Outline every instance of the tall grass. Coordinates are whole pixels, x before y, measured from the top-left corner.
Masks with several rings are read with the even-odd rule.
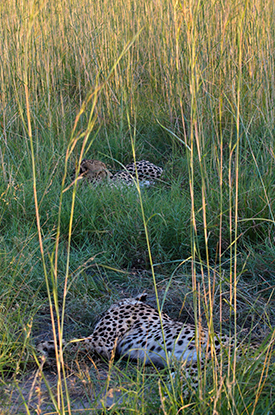
[[[274,368],[271,363],[274,319],[273,301],[274,273],[274,94],[275,6],[272,0],[234,1],[138,1],[75,0],[41,1],[12,0],[1,3],[0,48],[0,157],[2,176],[0,184],[1,222],[1,338],[2,352],[0,366],[4,386],[7,373],[26,373],[31,337],[42,332],[35,314],[48,305],[56,344],[58,377],[57,399],[50,395],[58,413],[72,413],[70,391],[66,382],[67,370],[59,344],[64,334],[67,313],[84,323],[80,335],[95,317],[92,309],[100,310],[121,296],[146,289],[156,295],[158,308],[172,309],[174,316],[180,314],[184,303],[196,326],[207,325],[214,342],[214,330],[225,331],[236,337],[242,329],[249,338],[269,339],[255,355],[253,365],[248,358],[239,363],[235,347],[221,360],[212,359],[207,372],[202,373],[198,394],[187,403],[181,396],[180,376],[163,394],[163,386],[145,368],[129,369],[126,363],[110,364],[106,387],[116,381],[124,391],[123,405],[137,413],[157,412],[160,402],[163,413],[203,413],[271,413],[274,404],[271,395]],[[83,157],[98,158],[106,162],[112,171],[135,159],[147,159],[166,168],[163,180],[152,189],[133,189],[129,191],[106,187],[70,186],[69,173]],[[154,389],[156,398],[147,402],[146,386]],[[79,366],[78,376],[86,377]],[[92,389],[94,382],[85,378]],[[91,397],[91,408],[97,408]],[[263,365],[258,365],[262,353]],[[41,365],[37,375],[43,375]]]

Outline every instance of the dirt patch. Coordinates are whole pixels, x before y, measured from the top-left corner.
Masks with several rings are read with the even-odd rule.
[[[64,407],[67,411],[69,406],[72,411],[80,410],[85,413],[111,407],[122,402],[122,391],[118,388],[106,388],[105,381],[107,374],[101,374],[102,378],[95,382],[89,382],[88,380],[75,375],[69,375],[64,382],[64,377],[60,383],[57,374],[49,371],[44,372],[42,377],[41,371],[34,371],[19,381],[10,383],[5,385],[0,392],[1,394],[1,414],[5,415],[10,414],[24,414],[28,413],[26,407],[27,407],[30,414],[37,415],[57,413],[57,407]],[[64,402],[62,406],[61,401],[62,398]],[[69,395],[69,399],[65,398]]]

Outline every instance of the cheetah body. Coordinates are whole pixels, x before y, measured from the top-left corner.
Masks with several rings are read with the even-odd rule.
[[[89,182],[94,183],[98,183],[106,179],[108,180],[108,182],[114,185],[121,184],[129,185],[133,185],[137,177],[141,185],[148,185],[152,184],[155,180],[159,179],[163,171],[163,169],[146,160],[136,161],[135,163],[131,163],[125,166],[125,169],[119,171],[113,174],[109,171],[104,163],[98,160],[83,159],[80,165],[79,171],[79,175],[77,179],[81,178],[85,178]],[[76,171],[74,171],[73,178],[74,180],[76,177]]]
[[[158,311],[145,303],[147,294],[143,294],[135,298],[131,298],[122,300],[116,304],[112,305],[96,325],[93,334],[81,340],[84,344],[84,348],[88,351],[95,352],[110,360],[113,352],[119,356],[128,357],[133,360],[140,360],[147,364],[153,364],[159,367],[165,367],[171,360],[185,361],[191,364],[197,361],[198,354],[200,355],[200,359],[204,358],[208,352],[209,347],[208,340],[208,330],[202,329],[196,334],[195,326],[172,320],[169,316],[163,313],[160,315]],[[50,355],[54,349],[54,343],[51,341],[42,343],[38,346],[38,350],[45,355]],[[228,344],[229,339],[226,335],[221,338],[216,337],[214,346],[217,354],[218,354],[223,344]],[[200,348],[200,354],[196,345],[196,338],[199,338]]]

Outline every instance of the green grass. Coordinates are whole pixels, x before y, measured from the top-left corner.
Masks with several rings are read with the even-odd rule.
[[[102,0],[13,1],[0,4],[0,139],[0,286],[1,352],[0,356],[1,406],[6,413],[33,413],[33,405],[48,414],[41,400],[46,391],[41,369],[37,367],[33,354],[35,343],[45,337],[52,337],[52,323],[59,337],[79,337],[90,334],[99,315],[117,299],[147,290],[155,307],[158,302],[152,298],[158,291],[160,304],[169,315],[193,323],[201,320],[203,324],[262,345],[255,354],[236,361],[234,353],[222,362],[210,361],[197,392],[184,401],[181,394],[180,377],[175,380],[174,389],[165,389],[167,374],[122,362],[114,362],[108,367],[100,361],[69,362],[64,365],[61,357],[56,376],[47,380],[53,391],[46,396],[58,413],[78,413],[76,395],[81,396],[91,412],[98,412],[97,406],[103,391],[120,388],[123,396],[107,413],[178,413],[271,414],[273,410],[274,359],[272,348],[274,329],[274,277],[275,273],[274,220],[275,147],[274,112],[275,93],[274,86],[275,7],[273,1],[195,1],[179,2]],[[165,168],[162,180],[152,188],[124,190],[102,186],[70,186],[70,175],[78,160],[84,157],[103,160],[113,172],[134,159],[147,159]],[[36,369],[37,381],[30,380]],[[67,383],[61,380],[66,371]]]

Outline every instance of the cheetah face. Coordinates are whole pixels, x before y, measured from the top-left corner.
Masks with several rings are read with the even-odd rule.
[[[111,177],[111,174],[104,163],[100,161],[96,160],[83,159],[80,165],[79,172],[77,179],[80,179],[85,178],[86,180],[87,181],[92,183],[104,180],[105,179]],[[76,169],[75,169],[72,176],[72,180],[76,180]]]

